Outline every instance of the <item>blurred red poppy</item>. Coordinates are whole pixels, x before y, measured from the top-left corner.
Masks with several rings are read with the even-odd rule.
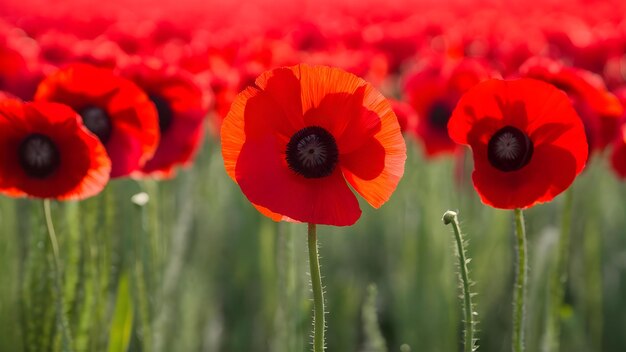
[[[472,176],[475,188],[485,204],[501,209],[527,208],[535,204],[549,201],[568,187],[582,170],[586,162],[588,151],[583,125],[565,94],[551,85],[532,79],[520,79],[510,81],[488,80],[469,90],[460,100],[448,124],[450,136],[457,143],[470,146],[474,161],[474,170]]]
[[[111,178],[126,176],[139,169],[153,156],[159,141],[159,126],[156,108],[147,95],[131,81],[114,74],[112,70],[97,67],[86,64],[73,64],[57,71],[44,79],[39,86],[34,99],[41,101],[54,101],[67,104],[80,114],[86,127],[100,139],[105,146],[112,163]]]
[[[43,77],[41,64],[38,59],[39,54],[39,48],[36,42],[19,31],[0,26],[0,89],[25,100],[31,100],[36,89],[38,83]]]
[[[620,131],[619,136],[613,144],[613,148],[611,156],[611,164],[613,169],[616,173],[621,179],[626,179],[626,124],[622,126]]]
[[[292,67],[275,69],[262,74],[256,81],[255,86],[249,87],[237,96],[230,112],[224,121],[221,132],[222,152],[227,173],[237,182],[246,196],[260,211],[276,220],[296,221],[343,226],[355,223],[361,214],[358,201],[348,186],[348,183],[376,209],[389,199],[404,172],[406,148],[397,119],[387,100],[368,83],[354,75],[335,68],[300,64]]]
[[[567,93],[584,125],[590,152],[602,150],[616,138],[623,109],[620,102],[612,93],[608,92],[601,78],[593,73],[572,67],[568,67],[557,61],[545,58],[531,58],[520,67],[520,72],[523,76],[548,82]]]
[[[17,100],[7,99],[0,102],[0,150],[4,151],[0,155],[0,192],[13,197],[22,197],[51,198],[60,200],[83,199],[99,193],[108,182],[111,164],[104,147],[97,138],[82,125],[80,118],[70,107],[61,104],[48,102],[21,103]]]
[[[397,117],[402,133],[409,131],[415,131],[418,121],[417,115],[411,105],[405,102],[393,99],[389,99],[393,110]]]
[[[207,93],[203,93],[188,74],[174,67],[165,65],[155,60],[143,61],[136,63],[123,69],[122,75],[133,81],[147,93],[151,101],[155,104],[158,114],[161,137],[158,147],[153,157],[140,169],[139,173],[160,177],[172,177],[175,165],[189,165],[202,140],[204,133],[204,123],[208,108],[210,98]]]
[[[431,157],[444,154],[452,154],[458,145],[452,141],[448,135],[447,124],[453,110],[458,100],[465,91],[481,81],[489,78],[490,72],[485,65],[476,60],[468,59],[453,61],[441,58],[436,58],[426,64],[423,68],[407,77],[404,89],[408,101],[417,113],[418,119],[417,126],[413,131],[422,142],[426,156]]]

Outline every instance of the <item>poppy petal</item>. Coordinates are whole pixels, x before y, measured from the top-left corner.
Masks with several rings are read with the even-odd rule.
[[[361,211],[356,198],[345,182],[338,168],[331,176],[314,179],[306,179],[289,169],[282,154],[282,150],[277,150],[277,143],[275,137],[269,136],[266,138],[247,141],[243,147],[236,168],[236,180],[243,192],[253,204],[260,204],[274,212],[298,221],[304,222],[342,226],[352,225],[360,217]]]
[[[342,169],[345,177],[352,187],[374,207],[378,208],[389,199],[403,175],[406,158],[406,145],[399,129],[399,124],[390,110],[387,114],[383,115],[381,130],[372,138],[361,147],[354,152],[340,156]]]

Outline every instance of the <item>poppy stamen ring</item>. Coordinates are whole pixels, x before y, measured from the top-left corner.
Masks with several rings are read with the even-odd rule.
[[[38,133],[34,133],[26,137],[21,143],[18,150],[18,154],[19,162],[27,175],[36,178],[44,178],[52,174],[60,166],[60,153],[55,143],[47,136]]]
[[[109,117],[106,111],[99,107],[93,106],[89,106],[82,109],[79,113],[81,116],[85,127],[100,139],[100,141],[104,144],[109,140],[112,130],[112,125]]]
[[[505,126],[496,132],[490,139],[488,145],[488,159],[492,166],[502,171],[506,172],[519,170],[530,162],[534,149],[532,140],[523,132],[517,128],[512,126]]]
[[[338,148],[334,137],[328,131],[321,127],[317,126],[309,126],[300,130],[293,135],[287,145],[286,152],[286,160],[290,169],[306,178],[320,178],[330,175],[334,170],[338,161]]]
[[[435,101],[431,106],[428,112],[428,119],[431,125],[437,129],[447,132],[447,128],[448,122],[452,114],[453,106],[444,101]]]
[[[154,104],[158,114],[159,128],[160,132],[164,132],[168,130],[172,123],[174,114],[173,110],[168,100],[158,95],[150,94],[149,98]]]

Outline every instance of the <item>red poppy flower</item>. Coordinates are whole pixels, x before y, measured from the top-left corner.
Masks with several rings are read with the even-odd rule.
[[[531,58],[520,68],[520,72],[523,76],[548,82],[567,93],[584,124],[590,151],[602,150],[616,138],[623,109],[618,99],[612,93],[608,92],[600,77],[588,71],[565,66],[557,61],[545,58]]]
[[[39,86],[35,96],[36,100],[54,101],[67,104],[80,114],[86,127],[101,139],[106,148],[112,163],[111,178],[125,176],[140,168],[153,156],[159,142],[159,128],[156,108],[147,95],[131,81],[116,75],[111,70],[84,64],[74,64],[58,71],[44,79]]]
[[[535,204],[549,201],[568,187],[582,170],[586,162],[588,151],[583,125],[565,94],[550,84],[531,79],[521,79],[509,81],[488,80],[469,90],[460,100],[452,115],[448,125],[450,136],[457,143],[467,145],[472,149],[474,164],[472,178],[476,189],[484,203],[501,209],[526,208]]]
[[[407,78],[404,89],[409,103],[415,110],[418,116],[417,126],[414,131],[423,144],[425,153],[427,157],[453,153],[458,146],[448,137],[447,123],[456,104],[463,93],[472,86],[489,77],[490,73],[486,66],[476,60],[466,59],[459,61],[453,61],[437,59],[428,63],[420,70],[412,74]]]
[[[618,176],[622,179],[626,179],[626,124],[622,126],[619,136],[614,143],[612,152],[611,157],[611,164],[614,170]]]
[[[387,101],[369,84],[356,76],[339,69],[320,66],[316,67],[301,64],[293,67],[275,69],[262,74],[256,81],[256,85],[248,88],[238,95],[222,126],[221,135],[222,149],[226,170],[230,177],[237,182],[248,199],[264,213],[276,220],[296,221],[343,226],[354,224],[361,214],[358,202],[348,184],[377,209],[388,200],[404,172],[406,148],[397,119]]]
[[[204,132],[204,121],[208,108],[209,96],[203,93],[190,77],[182,71],[170,66],[166,66],[157,61],[145,61],[126,67],[121,74],[133,81],[145,91],[157,108],[161,138],[153,158],[149,160],[139,172],[160,177],[172,177],[174,165],[189,165],[193,156],[200,145]]]
[[[17,100],[7,99],[0,102],[0,151],[0,192],[13,197],[29,196],[39,198],[52,198],[61,200],[82,199],[98,194],[108,182],[111,164],[104,147],[97,138],[83,126],[79,117],[71,108],[61,104],[48,102],[21,103]]]

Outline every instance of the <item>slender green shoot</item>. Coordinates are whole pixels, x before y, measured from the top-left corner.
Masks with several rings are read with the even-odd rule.
[[[527,283],[528,279],[527,270],[528,265],[526,235],[525,230],[524,217],[521,209],[515,209],[516,236],[517,262],[517,269],[515,282],[513,302],[513,325],[512,348],[513,352],[523,352],[525,348],[524,343],[525,311],[525,300]]]
[[[443,221],[445,225],[452,224],[454,232],[456,244],[456,254],[459,261],[458,264],[459,283],[462,291],[461,295],[464,314],[464,352],[473,352],[479,348],[476,344],[477,340],[474,335],[475,334],[477,321],[474,319],[477,314],[474,310],[474,305],[471,298],[476,295],[470,291],[473,284],[469,276],[469,272],[468,265],[471,260],[467,255],[466,248],[467,243],[463,239],[456,212],[448,211],[443,216]]]
[[[324,336],[325,332],[324,301],[320,270],[318,250],[317,241],[316,224],[308,223],[308,246],[311,284],[312,286],[314,301],[314,316],[313,347],[313,352],[323,352],[325,348],[325,340]]]

